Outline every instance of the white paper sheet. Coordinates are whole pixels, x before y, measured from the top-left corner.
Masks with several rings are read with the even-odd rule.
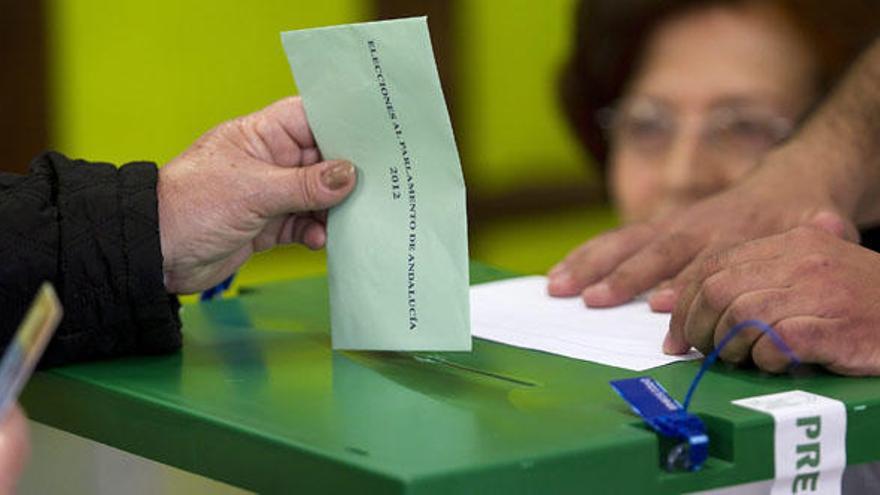
[[[684,356],[670,356],[662,353],[662,343],[668,327],[670,315],[653,313],[645,300],[636,301],[616,308],[600,309],[587,308],[580,298],[552,298],[547,293],[547,278],[540,276],[531,276],[472,286],[470,293],[472,334],[477,337],[506,344],[637,371],[641,371],[673,362],[699,358],[700,354],[694,350]]]

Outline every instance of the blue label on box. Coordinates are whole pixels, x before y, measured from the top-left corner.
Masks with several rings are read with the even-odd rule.
[[[646,419],[667,415],[683,410],[681,404],[672,397],[657,381],[650,377],[639,377],[629,379],[610,381],[612,386],[623,399],[641,416]]]

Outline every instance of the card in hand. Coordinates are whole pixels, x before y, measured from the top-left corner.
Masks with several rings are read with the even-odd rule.
[[[24,319],[6,350],[0,363],[0,420],[5,417],[17,399],[22,388],[29,378],[60,321],[62,314],[61,305],[51,284],[45,281],[41,286]]]

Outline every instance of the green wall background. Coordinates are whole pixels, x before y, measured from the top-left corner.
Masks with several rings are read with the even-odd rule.
[[[584,157],[563,119],[556,97],[556,80],[560,65],[569,49],[573,26],[572,15],[576,0],[501,0],[459,1],[457,24],[460,28],[458,52],[460,59],[457,86],[461,100],[458,106],[465,133],[461,137],[467,158],[474,166],[469,169],[469,185],[491,194],[527,185],[580,182],[585,183],[591,179]]]
[[[294,91],[293,81],[278,38],[282,30],[363,20],[369,15],[365,0],[277,1],[214,0],[210,2],[167,0],[136,1],[50,0],[49,13],[53,120],[50,127],[53,145],[69,154],[115,162],[148,159],[163,163],[173,158],[203,132],[226,119],[255,110]]]
[[[246,2],[241,0],[184,1],[176,0],[48,0],[52,121],[50,127],[52,146],[70,155],[119,163],[140,159],[166,163],[193,142],[200,134],[222,121],[254,110],[296,91],[278,36],[284,30],[369,20],[374,17],[372,0],[263,0]],[[568,48],[575,0],[458,0],[452,36],[457,57],[455,88],[458,138],[471,192],[492,195],[530,185],[583,183],[591,180],[585,160],[560,116],[555,94],[555,80],[559,65]],[[478,259],[524,272],[542,272],[588,233],[613,223],[612,216],[590,210],[501,220],[471,235],[471,252]],[[281,276],[307,275],[324,271],[323,254],[289,247],[254,259],[243,279],[257,282]]]

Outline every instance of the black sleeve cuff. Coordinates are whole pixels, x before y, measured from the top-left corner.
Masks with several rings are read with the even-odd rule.
[[[158,203],[157,192],[158,170],[154,164],[145,162],[134,162],[123,166],[119,171],[120,202],[123,226],[123,250],[127,256],[127,272],[129,303],[132,310],[132,320],[137,327],[136,349],[140,352],[157,353],[178,349],[181,345],[178,297],[166,293],[164,284],[163,267],[158,217]]]
[[[58,228],[58,265],[54,277],[49,277],[55,284],[64,307],[64,319],[47,351],[42,364],[48,365],[131,354],[168,352],[181,347],[181,339],[178,300],[164,290],[156,192],[157,168],[151,163],[130,163],[118,169],[110,164],[71,160],[57,153],[47,153],[33,163],[31,175],[43,177],[51,183],[52,195],[47,201],[54,207]]]

